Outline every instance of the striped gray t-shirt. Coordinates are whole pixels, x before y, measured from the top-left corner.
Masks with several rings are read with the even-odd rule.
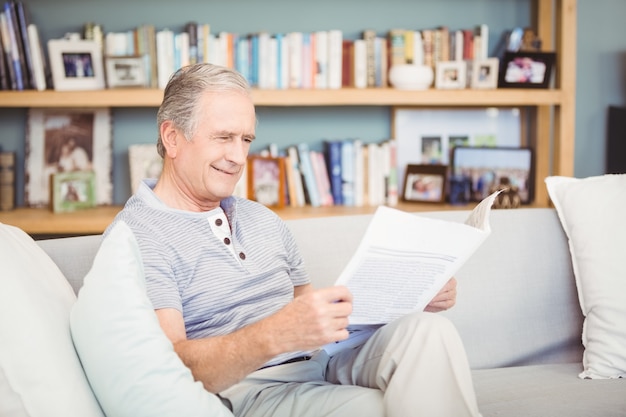
[[[125,221],[136,236],[143,260],[148,295],[155,309],[174,308],[183,313],[188,339],[227,334],[270,315],[282,308],[293,299],[294,286],[308,284],[309,280],[294,238],[283,221],[273,212],[259,203],[236,197],[230,197],[222,201],[221,206],[231,226],[230,245],[234,245],[234,252],[214,234],[208,220],[215,212],[197,213],[168,208],[153,192],[154,181],[145,180],[135,195],[129,199],[108,230],[119,220]]]

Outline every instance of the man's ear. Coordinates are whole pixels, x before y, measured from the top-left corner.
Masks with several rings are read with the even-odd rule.
[[[167,156],[171,158],[175,158],[177,154],[178,148],[177,150],[178,141],[182,139],[179,135],[179,132],[172,121],[165,121],[161,124],[160,129],[161,139],[166,152]]]

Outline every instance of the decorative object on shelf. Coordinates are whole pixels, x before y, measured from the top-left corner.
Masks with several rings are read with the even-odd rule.
[[[248,158],[248,198],[256,201],[269,207],[285,207],[285,190],[285,164],[284,157],[264,157],[255,155]]]
[[[102,60],[102,46],[95,41],[79,39],[81,38],[75,34],[63,39],[52,39],[48,41],[48,53],[51,69],[54,89],[58,91],[83,90],[96,90],[105,88],[105,81]]]
[[[146,74],[144,57],[138,56],[109,56],[105,58],[107,88],[130,87],[148,87],[148,79]]]
[[[493,184],[489,191],[493,192],[501,190],[493,204],[493,208],[503,209],[518,208],[521,204],[521,198],[519,194],[519,186],[513,185],[508,177],[504,176],[499,179],[498,184]]]
[[[29,109],[27,124],[25,170],[25,204],[32,207],[45,207],[49,205],[50,196],[49,185],[51,175],[56,173],[93,170],[95,174],[96,188],[96,202],[100,205],[108,205],[112,203],[112,156],[111,117],[109,108],[87,109],[37,109]]]
[[[401,64],[392,66],[389,71],[389,81],[394,88],[402,90],[424,90],[429,88],[433,84],[434,75],[432,67],[425,65]]]
[[[407,202],[420,202],[441,203],[445,201],[447,165],[417,165],[409,164],[406,168],[404,183],[404,187],[403,200]]]
[[[435,85],[437,89],[464,89],[467,85],[467,63],[464,61],[441,61],[436,63],[436,68]]]
[[[158,179],[162,170],[163,164],[163,160],[158,153],[156,144],[135,144],[129,146],[128,155],[129,153],[130,183],[133,195],[136,192],[139,185],[143,179]]]
[[[498,87],[505,88],[548,88],[550,83],[554,65],[556,60],[556,54],[551,52],[507,52],[504,56],[500,70],[499,75]]]
[[[54,213],[69,212],[82,209],[96,207],[96,192],[95,173],[92,171],[75,171],[73,172],[62,172],[51,175],[51,208]]]
[[[518,197],[509,196],[509,205],[516,204],[519,197],[519,205],[532,203],[534,190],[534,161],[532,149],[527,147],[465,147],[461,146],[454,148],[452,159],[452,175],[465,177],[471,179],[472,191],[471,201],[480,201],[496,189],[507,188],[515,192]]]
[[[0,211],[8,211],[15,208],[15,161],[16,157],[15,152],[0,152]]]
[[[475,60],[472,62],[471,79],[470,87],[476,89],[493,89],[497,88],[498,82],[499,62],[498,58],[489,58],[482,60]]]

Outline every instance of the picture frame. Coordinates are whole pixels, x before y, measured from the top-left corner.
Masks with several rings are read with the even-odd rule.
[[[456,178],[469,178],[471,191],[470,201],[480,201],[496,190],[502,188],[506,188],[518,195],[520,204],[530,204],[534,197],[534,153],[531,147],[472,147],[458,146],[453,149],[451,174]]]
[[[26,132],[25,155],[25,205],[32,207],[48,207],[50,200],[50,175],[62,172],[85,171],[94,171],[96,184],[96,204],[101,205],[112,205],[112,137],[110,108],[84,109],[58,109],[32,108],[28,111]]]
[[[548,88],[550,84],[554,67],[556,60],[556,53],[550,52],[541,52],[524,51],[520,52],[506,52],[502,60],[501,67],[499,72],[498,87],[503,88]]]
[[[269,207],[281,208],[285,206],[286,202],[285,185],[286,187],[285,157],[256,156],[248,156],[247,170],[248,184],[248,198],[258,202]]]
[[[54,90],[61,91],[90,90],[97,90],[105,88],[105,81],[102,57],[102,50],[100,45],[96,41],[79,39],[52,39],[48,41],[48,53],[52,76]]]
[[[464,61],[441,61],[436,63],[435,87],[438,89],[462,89],[466,88],[467,82],[467,63]]]
[[[73,172],[66,172],[56,173],[51,175],[51,208],[54,213],[69,212],[84,209],[96,207],[96,177],[94,171],[75,171]]]
[[[434,165],[410,164],[406,166],[404,181],[404,190],[402,194],[403,201],[408,202],[433,203],[444,203],[446,194],[446,181],[448,165]]]
[[[106,83],[108,88],[142,87],[146,87],[147,77],[144,57],[140,56],[107,56],[105,60]]]
[[[129,146],[128,150],[130,177],[130,183],[132,194],[135,194],[142,180],[147,179],[158,179],[161,173],[163,166],[163,159],[158,153],[156,143],[151,144],[134,144]]]
[[[499,59],[497,58],[489,58],[485,59],[479,59],[472,61],[471,81],[470,86],[474,89],[494,89],[498,87]]]

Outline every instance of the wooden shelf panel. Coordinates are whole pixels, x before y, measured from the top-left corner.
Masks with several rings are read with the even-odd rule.
[[[512,89],[477,90],[468,89],[460,90],[441,90],[431,89],[420,91],[409,91],[390,88],[374,88],[366,89],[345,88],[336,90],[268,90],[254,89],[253,98],[256,105],[277,107],[294,106],[478,106],[516,106],[559,105],[564,96],[560,90]],[[43,91],[0,91],[0,107],[11,108],[36,108],[51,107],[60,108],[85,107],[159,107],[163,96],[163,91],[158,89],[109,89],[89,91],[72,91],[60,92],[51,90]]]
[[[44,208],[18,208],[12,211],[0,212],[0,223],[16,226],[31,235],[86,235],[102,233],[113,220],[116,214],[121,210],[123,206],[104,206],[91,209],[82,210],[69,213],[54,213]],[[283,220],[291,220],[304,218],[338,216],[372,214],[377,210],[375,206],[352,207],[344,206],[318,207],[307,206],[296,208],[288,207],[274,210]],[[433,204],[426,203],[400,203],[396,208],[409,212],[418,212],[448,210],[465,210],[472,209],[476,203],[465,205]]]

